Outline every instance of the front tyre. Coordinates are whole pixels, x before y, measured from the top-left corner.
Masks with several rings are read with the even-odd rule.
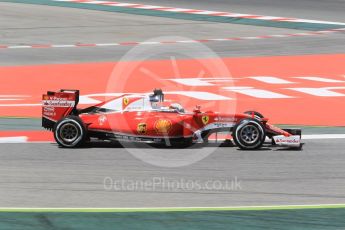
[[[265,140],[266,135],[265,128],[261,122],[255,119],[249,118],[245,118],[240,121],[234,128],[232,134],[234,142],[240,149],[246,150],[250,150],[259,149],[263,144]]]
[[[86,129],[84,124],[80,118],[76,116],[68,116],[64,118],[57,122],[54,128],[54,137],[56,141],[61,147],[70,148],[79,147],[86,143],[87,137]]]
[[[263,118],[265,117],[260,113],[256,111],[245,111],[244,114],[252,116],[253,114],[255,119],[256,118],[258,120],[262,119]]]

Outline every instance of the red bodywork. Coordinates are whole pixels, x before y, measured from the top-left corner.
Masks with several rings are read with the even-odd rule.
[[[77,110],[79,92],[75,90],[62,90],[59,92],[49,92],[43,96],[43,105],[42,109],[43,127],[50,129],[54,129],[54,124],[63,118],[71,114],[78,115],[85,125],[90,137],[96,137],[102,139],[124,139],[138,141],[142,141],[159,142],[165,139],[178,140],[184,140],[191,139],[198,142],[205,140],[211,133],[227,131],[231,132],[232,128],[240,121],[245,118],[254,118],[254,114],[225,114],[214,112],[202,112],[198,108],[191,112],[185,112],[170,106],[170,107],[160,105],[156,108],[150,103],[147,95],[131,95],[125,94],[97,105],[81,110]],[[266,130],[266,134],[268,137],[278,135],[291,136],[291,134],[268,123],[266,118],[260,119]]]

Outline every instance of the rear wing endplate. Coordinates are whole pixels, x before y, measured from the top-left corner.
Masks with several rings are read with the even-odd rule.
[[[69,90],[63,89],[56,92],[50,91],[42,95],[42,126],[47,129],[53,129],[55,123],[64,117],[72,114],[77,115],[77,106],[79,102],[79,90]]]

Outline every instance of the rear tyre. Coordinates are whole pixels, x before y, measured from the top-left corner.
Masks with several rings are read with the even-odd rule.
[[[259,149],[263,144],[265,140],[266,135],[265,128],[261,122],[255,119],[251,118],[245,118],[240,121],[234,128],[232,134],[234,142],[240,149],[246,150],[250,150]]]
[[[57,122],[54,128],[54,137],[59,146],[67,148],[72,148],[79,147],[83,145],[84,145],[87,140],[87,134],[86,129],[84,124],[80,118],[76,116],[68,116],[64,118]]]

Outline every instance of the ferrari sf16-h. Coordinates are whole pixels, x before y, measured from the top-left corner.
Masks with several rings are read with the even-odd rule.
[[[188,146],[197,143],[207,143],[211,134],[227,132],[232,136],[233,143],[241,149],[248,150],[260,149],[267,138],[271,139],[272,144],[297,148],[301,147],[301,129],[281,129],[268,123],[268,119],[257,112],[250,111],[239,114],[226,114],[213,111],[202,112],[199,106],[189,113],[179,103],[171,103],[167,105],[164,101],[164,95],[161,89],[155,89],[152,94],[125,94],[84,109],[78,109],[79,95],[79,90],[61,90],[57,92],[48,92],[43,95],[42,116],[42,127],[53,131],[56,142],[62,147],[70,148],[79,147],[94,139],[138,142],[155,143]]]

